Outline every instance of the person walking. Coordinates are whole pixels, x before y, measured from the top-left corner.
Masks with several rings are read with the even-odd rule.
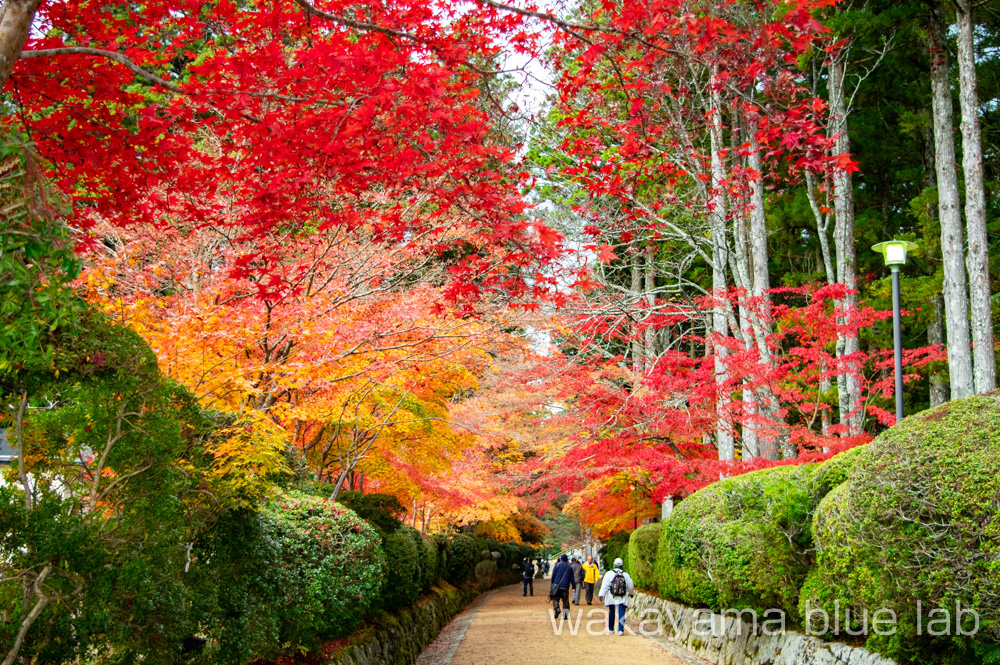
[[[573,577],[573,571],[571,565],[569,564],[567,555],[563,554],[557,563],[552,567],[552,578],[550,590],[550,597],[553,602],[554,616],[557,620],[560,615],[560,603],[562,607],[563,618],[568,619],[570,611],[569,604],[569,590]]]
[[[593,556],[588,556],[586,561],[582,566],[584,573],[585,598],[588,605],[592,605],[594,593],[594,588],[599,576],[599,568],[594,562]]]
[[[577,558],[573,558],[571,564],[573,571],[573,605],[580,605],[580,599],[584,581],[585,573],[582,565]]]
[[[523,576],[523,588],[524,586],[523,596],[533,595],[533,580],[535,573],[535,566],[528,557],[524,557],[522,562]]]
[[[622,558],[616,558],[612,569],[606,573],[602,581],[598,599],[603,601],[608,610],[608,627],[609,633],[624,634],[624,617],[627,609],[628,599],[636,594],[633,581],[628,573],[624,572]]]
[[[548,575],[550,568],[550,563],[548,558],[547,556],[543,564],[543,573],[544,575]]]

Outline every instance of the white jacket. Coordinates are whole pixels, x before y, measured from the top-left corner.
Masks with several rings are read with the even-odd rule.
[[[628,598],[634,595],[635,589],[633,581],[629,574],[619,569],[615,569],[605,573],[601,583],[600,590],[598,594],[599,598],[603,598],[605,606],[618,605],[628,605]],[[609,591],[612,581],[617,573],[622,573],[626,581],[628,592],[627,596],[612,596]]]

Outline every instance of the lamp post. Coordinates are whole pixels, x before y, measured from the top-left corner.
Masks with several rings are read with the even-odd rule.
[[[905,241],[893,240],[875,244],[872,249],[882,254],[886,265],[890,268],[892,275],[893,303],[894,337],[895,390],[896,404],[896,418],[898,424],[903,418],[903,385],[902,362],[901,318],[900,289],[900,267],[906,264],[908,254],[914,254],[919,250],[916,243]]]

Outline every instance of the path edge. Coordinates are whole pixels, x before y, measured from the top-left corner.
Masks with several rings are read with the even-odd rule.
[[[506,578],[493,585],[474,584],[457,587],[445,584],[434,588],[414,605],[397,614],[389,615],[353,636],[351,643],[339,649],[324,661],[324,665],[414,665],[423,650],[458,616],[465,610],[481,607],[485,600],[495,589],[510,583]]]

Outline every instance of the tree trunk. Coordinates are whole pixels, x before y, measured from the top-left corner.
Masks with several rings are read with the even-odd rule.
[[[759,301],[758,310],[754,316],[756,324],[754,330],[761,362],[768,367],[772,367],[774,363],[768,344],[772,331],[769,285],[769,254],[768,250],[763,179],[762,175],[751,182],[749,238],[752,284],[751,293]],[[776,460],[780,458],[780,449],[785,449],[786,456],[794,456],[794,452],[788,449],[787,425],[779,415],[780,406],[769,386],[762,385],[752,393],[755,398],[754,411],[769,422],[768,426],[772,433],[762,436],[757,432],[757,453],[765,459]],[[762,168],[758,143],[751,130],[749,141],[751,148],[748,158],[748,168],[762,174]]]
[[[720,339],[728,336],[728,313],[726,271],[728,260],[728,245],[726,229],[726,205],[724,189],[724,174],[721,152],[723,148],[721,100],[713,71],[711,83],[710,140],[711,164],[711,203],[710,218],[713,248],[713,295],[717,301],[713,310],[713,334]],[[735,456],[734,438],[729,421],[728,369],[726,364],[727,350],[722,344],[714,343],[715,378],[718,394],[716,404],[716,444],[720,460],[733,460]]]
[[[30,30],[36,12],[42,0],[4,0],[0,12],[0,91],[4,88],[22,51]]]
[[[950,372],[952,400],[973,395],[974,387],[970,346],[969,324],[962,228],[953,136],[953,115],[949,77],[948,56],[944,28],[939,14],[932,11],[930,56],[934,135],[935,141],[935,168],[938,187],[938,209],[941,228],[941,245],[944,280],[943,286],[947,337],[948,363]]]
[[[630,244],[631,264],[631,276],[630,293],[633,304],[632,340],[631,342],[634,380],[636,391],[644,373],[644,344],[640,334],[639,320],[642,315],[641,311],[644,303],[643,284],[643,272],[641,264],[643,260],[643,249],[639,241],[634,241]]]
[[[653,314],[655,306],[656,274],[655,268],[656,248],[655,242],[651,240],[646,243],[644,255],[645,261],[644,275],[645,279],[645,297],[647,313],[645,318],[649,319]],[[645,367],[646,372],[650,372],[657,356],[656,345],[656,329],[651,325],[647,325],[645,332],[645,343],[644,347]]]
[[[856,281],[856,258],[855,254],[853,185],[851,173],[841,169],[833,174],[835,227],[834,232],[836,260],[837,282],[851,291],[839,304],[844,313],[841,321],[843,325],[857,308]],[[839,334],[836,348],[838,360],[841,364],[838,375],[838,389],[841,424],[846,426],[848,435],[858,435],[862,430],[861,413],[852,413],[858,410],[860,397],[860,383],[857,375],[858,369],[842,358],[858,353],[859,343],[857,332],[844,332]],[[832,130],[835,141],[834,150],[836,154],[850,154],[850,144],[846,119],[847,112],[844,85],[844,61],[834,56],[829,66],[829,89]]]
[[[958,29],[957,34],[960,92],[961,123],[966,200],[965,206],[968,243],[967,263],[971,312],[971,333],[974,359],[974,387],[976,393],[990,392],[996,388],[995,362],[985,198],[981,139],[978,115],[978,100],[974,45],[974,27],[969,0],[956,0]]]
[[[928,345],[943,345],[945,340],[943,322],[944,300],[939,293],[934,299],[933,316],[927,331]],[[934,372],[929,376],[930,390],[930,403],[932,407],[940,405],[948,401],[948,385],[943,372]]]
[[[829,245],[828,229],[829,221],[828,215],[822,211],[820,204],[816,197],[816,187],[814,174],[806,170],[805,177],[807,188],[807,196],[817,227],[817,235],[819,242],[822,262],[828,284],[834,284],[837,280]]]

